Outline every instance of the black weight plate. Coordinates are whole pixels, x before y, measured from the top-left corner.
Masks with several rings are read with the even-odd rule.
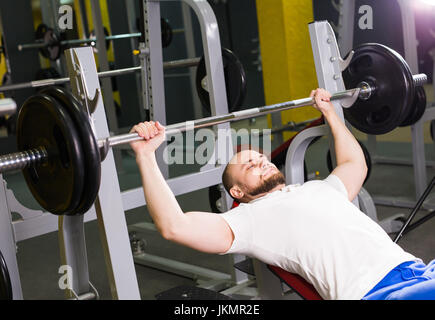
[[[401,124],[400,127],[409,126],[414,124],[419,120],[420,120],[424,113],[426,109],[427,103],[426,94],[424,88],[421,86],[417,86],[415,89],[414,99],[411,107],[407,117],[405,119]]]
[[[66,215],[73,214],[79,203],[83,192],[85,176],[83,153],[79,134],[73,121],[66,110],[56,100],[45,94],[38,94],[27,99],[19,111],[17,122],[17,146],[19,150],[24,150],[41,147],[45,147],[50,158],[45,164],[27,168],[22,171],[30,191],[38,203],[46,210],[57,215]]]
[[[348,67],[343,73],[343,78],[347,88],[356,88],[361,82],[365,81],[374,86],[376,90],[368,100],[358,99],[351,108],[345,108],[344,113],[346,118],[356,129],[369,134],[384,134],[389,132],[396,128],[405,118],[413,100],[414,90],[413,78],[410,70],[404,59],[395,51],[381,44],[372,43],[370,44],[364,44],[355,49],[355,53]]]
[[[81,200],[74,213],[78,215],[86,213],[93,204],[98,194],[101,178],[101,162],[99,148],[87,114],[84,108],[76,98],[64,88],[58,87],[47,87],[42,92],[58,100],[62,105],[68,111],[76,126],[76,128],[80,136],[84,159],[85,179],[85,183]]]
[[[47,25],[40,23],[42,24],[39,24],[35,31],[35,40],[43,40],[45,32],[49,29]]]
[[[243,66],[240,61],[234,53],[228,49],[224,48],[222,50],[222,56],[224,71],[225,82],[228,106],[229,112],[233,112],[239,110],[241,105],[242,105],[246,94],[247,85],[246,76]],[[202,104],[209,113],[211,112],[209,92],[203,88],[201,83],[206,74],[205,60],[202,56],[197,68],[196,79],[196,86],[198,95]]]
[[[52,61],[56,61],[60,56],[62,51],[58,35],[55,32],[52,28],[49,28],[45,26],[44,26],[40,29],[42,30],[37,30],[36,34],[38,34],[44,30],[45,28],[45,32],[43,34],[42,38],[38,38],[40,39],[47,45],[39,50],[42,56]]]
[[[0,300],[12,300],[13,298],[13,292],[9,273],[6,262],[0,250]]]
[[[44,24],[39,24],[35,32],[35,39],[43,42],[47,44],[47,47],[41,48],[39,50],[42,56],[49,59],[54,61],[58,59],[61,53],[60,43],[58,37],[53,29]]]
[[[369,152],[365,145],[361,142],[362,141],[357,140],[360,145],[364,155],[367,167],[368,168],[366,177],[364,183],[369,179],[371,171],[372,165],[371,157]],[[328,150],[327,155],[327,165],[328,171],[331,173],[333,171],[332,160],[330,150]]]
[[[168,47],[171,43],[172,42],[173,34],[172,28],[167,20],[163,18],[161,18],[161,35],[162,47],[164,48]]]

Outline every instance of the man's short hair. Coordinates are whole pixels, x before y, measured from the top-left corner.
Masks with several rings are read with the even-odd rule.
[[[234,185],[234,180],[230,172],[230,166],[233,164],[228,163],[225,168],[222,175],[222,183],[225,189],[230,196],[235,200],[232,195],[231,196],[230,190]]]

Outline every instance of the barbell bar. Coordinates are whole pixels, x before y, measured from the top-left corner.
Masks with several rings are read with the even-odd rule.
[[[300,99],[269,105],[252,108],[221,115],[212,116],[200,119],[178,123],[166,126],[166,137],[179,133],[187,131],[251,118],[278,112],[307,106],[314,105],[315,101],[313,97],[308,97]],[[42,164],[50,158],[50,155],[44,147],[33,148],[33,149],[0,156],[0,173],[4,173],[14,171],[21,170],[28,167]],[[371,87],[368,83],[362,83],[356,88],[350,89],[332,94],[330,101],[341,101],[344,108],[350,108],[357,99],[367,100],[372,95],[376,92],[376,88]],[[129,133],[109,137],[97,140],[98,147],[100,148],[101,159],[105,159],[109,148],[128,143],[143,140],[143,138],[136,133]],[[427,82],[427,76],[424,74],[413,75],[415,84],[421,85]]]
[[[67,77],[62,78],[54,79],[46,79],[8,85],[0,86],[0,92],[4,92],[22,89],[31,88],[36,88],[50,86],[61,85],[69,82],[71,78]],[[196,57],[197,58],[178,59],[180,60],[168,61],[163,63],[163,68],[167,70],[175,68],[188,67],[194,67],[198,65],[200,58]],[[137,67],[132,67],[113,70],[103,71],[97,73],[99,78],[104,78],[123,75],[141,71],[141,66],[135,66]]]
[[[77,45],[91,43],[95,42],[98,40],[95,38],[88,38],[86,39],[79,39],[65,40],[61,40],[56,43],[60,45],[60,46],[71,45]],[[18,51],[20,51],[32,49],[38,49],[50,46],[52,44],[45,42],[37,42],[33,43],[23,44],[18,44]],[[105,37],[105,40],[115,40],[120,39],[140,37],[142,33],[126,33],[128,34],[123,34],[108,36]]]
[[[165,132],[168,137],[176,133],[212,126],[220,124],[242,120],[278,112],[307,106],[314,105],[315,101],[313,97],[309,97],[300,99],[269,105],[237,111],[223,115],[217,115],[191,121],[183,122],[167,126]],[[350,108],[357,99],[367,100],[375,93],[376,89],[372,87],[367,83],[362,83],[356,88],[350,89],[332,94],[330,101],[342,101],[343,108]],[[129,133],[115,136],[104,139],[100,139],[98,142],[99,147],[104,149],[123,144],[143,140],[137,133]],[[423,74],[418,74],[413,76],[415,86],[421,86],[427,82],[427,75]]]
[[[55,43],[61,46],[72,45],[78,45],[83,44],[94,43],[98,40],[94,38],[80,39],[60,40]],[[18,51],[33,49],[38,49],[48,47],[53,44],[48,42],[44,42],[39,42],[24,44],[17,44]],[[136,38],[141,37],[141,32],[131,33],[106,36],[104,38],[105,41],[117,40],[121,39],[132,38]],[[174,29],[171,33],[180,33],[184,31],[184,29]]]

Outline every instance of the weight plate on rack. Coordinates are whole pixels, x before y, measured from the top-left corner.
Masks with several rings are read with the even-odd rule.
[[[426,109],[427,103],[426,94],[423,86],[417,86],[415,89],[414,99],[410,111],[405,119],[400,125],[400,127],[409,126],[414,124],[419,120],[420,120],[424,113]]]
[[[347,120],[357,129],[365,133],[372,134],[384,134],[393,130],[405,119],[414,97],[414,84],[412,74],[405,60],[395,51],[383,45],[375,43],[371,43],[361,45],[355,49],[355,53],[347,69],[343,71],[343,78],[347,88],[356,88],[360,83],[365,82],[369,83],[376,90],[368,100],[358,99],[351,108],[344,108],[344,113]]]
[[[6,262],[0,250],[0,300],[12,300],[13,298],[13,292],[9,273]]]
[[[234,53],[228,49],[224,48],[222,50],[222,56],[224,71],[226,92],[229,112],[233,112],[239,110],[241,105],[243,104],[247,89],[247,84],[245,71],[240,61]],[[210,96],[205,84],[207,83],[205,60],[203,55],[198,65],[196,76],[196,86],[198,95],[202,104],[209,113],[211,112],[210,101]]]
[[[58,215],[72,215],[80,202],[83,192],[85,179],[84,160],[80,137],[75,124],[65,108],[53,98],[44,94],[38,94],[27,99],[19,111],[17,122],[17,146],[20,151],[41,147],[45,147],[48,154],[48,160],[43,164],[26,168],[22,171],[27,184],[36,201],[48,212]]]
[[[41,92],[57,99],[68,112],[75,124],[80,137],[84,160],[85,180],[83,192],[80,202],[75,211],[74,214],[78,215],[86,213],[93,204],[98,194],[101,178],[101,162],[99,148],[87,114],[84,108],[78,100],[70,93],[66,89],[59,87],[50,87],[45,89]]]
[[[167,20],[163,18],[161,18],[161,35],[162,47],[164,48],[168,47],[171,43],[172,42],[173,34],[172,28]]]
[[[60,56],[62,51],[61,48],[60,41],[58,36],[53,29],[49,27],[44,24],[40,24],[35,32],[35,39],[43,42],[46,46],[39,49],[41,55],[48,59],[52,61],[56,61]]]

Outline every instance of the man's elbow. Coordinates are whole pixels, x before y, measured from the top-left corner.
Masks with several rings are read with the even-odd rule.
[[[171,241],[176,241],[179,236],[182,226],[186,226],[185,225],[184,213],[179,217],[173,217],[173,218],[163,222],[157,223],[156,226],[157,230],[161,235],[164,239]]]
[[[161,230],[159,231],[162,236],[165,240],[172,241],[174,241],[176,239],[175,232],[172,230],[168,228],[167,229]]]
[[[174,242],[178,242],[184,238],[186,234],[185,229],[186,231],[186,226],[183,222],[182,220],[177,220],[177,222],[174,221],[173,223],[167,225],[159,231],[163,238],[166,240]]]

